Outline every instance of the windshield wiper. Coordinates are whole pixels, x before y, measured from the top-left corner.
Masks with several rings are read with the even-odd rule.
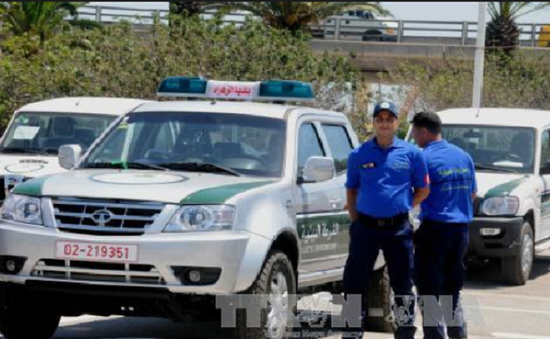
[[[11,147],[5,147],[0,149],[0,152],[13,154],[16,153],[32,154],[41,155],[49,155],[56,154],[58,150],[50,148],[42,150],[38,149],[21,148]]]
[[[224,173],[229,174],[235,176],[241,176],[241,174],[229,168],[221,166],[216,164],[203,162],[178,162],[174,163],[163,163],[159,165],[172,170],[179,170],[188,171],[205,172]]]
[[[168,168],[152,164],[140,162],[131,162],[117,161],[119,162],[101,163],[90,163],[85,166],[85,168],[112,168],[133,169],[149,169],[165,171],[169,170]]]
[[[475,163],[475,169],[484,170],[488,170],[501,172],[512,173],[518,173],[518,171],[516,170],[511,169],[507,169],[499,167],[481,164]]]

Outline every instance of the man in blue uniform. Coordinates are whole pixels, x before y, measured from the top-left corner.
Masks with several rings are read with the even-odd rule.
[[[447,322],[447,333],[450,339],[467,339],[467,333],[459,298],[463,283],[464,266],[463,262],[468,246],[468,225],[473,219],[473,202],[476,192],[476,184],[474,163],[469,155],[460,148],[445,141],[441,135],[442,123],[437,113],[423,112],[415,115],[413,119],[413,136],[417,144],[423,148],[428,166],[430,179],[430,195],[421,205],[421,225],[415,236],[415,280],[420,300],[424,300],[424,339],[445,339],[443,322]],[[443,296],[448,299],[452,297],[450,304],[444,307]],[[439,299],[441,304],[436,303]]]
[[[373,114],[374,138],[352,151],[348,160],[347,183],[346,181],[348,209],[352,222],[350,230],[350,243],[349,254],[344,273],[344,287],[346,296],[364,294],[380,250],[382,250],[386,261],[391,285],[395,295],[395,302],[401,316],[397,316],[395,338],[402,339],[412,339],[416,330],[414,326],[414,295],[412,291],[413,283],[413,229],[409,222],[408,214],[412,207],[421,203],[429,195],[427,166],[421,150],[395,136],[399,125],[397,108],[393,103],[381,102],[375,106]]]

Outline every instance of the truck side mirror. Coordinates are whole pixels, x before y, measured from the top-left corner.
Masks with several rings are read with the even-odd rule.
[[[333,178],[335,174],[335,167],[333,158],[323,157],[319,157],[315,156],[309,158],[306,163],[303,169],[302,175],[299,179],[299,183],[314,183],[327,181]]]
[[[77,145],[64,145],[59,148],[58,157],[59,165],[63,168],[69,170],[75,167],[77,163],[80,158],[82,151],[81,146]]]

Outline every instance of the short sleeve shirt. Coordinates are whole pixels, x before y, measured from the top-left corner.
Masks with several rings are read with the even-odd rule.
[[[349,156],[346,186],[349,189],[358,189],[357,212],[378,218],[389,218],[398,214],[407,213],[411,210],[413,201],[413,188],[423,188],[428,186],[429,180],[427,166],[423,152],[415,146],[400,139],[394,138],[393,144],[385,149],[378,146],[375,137],[352,151]]]
[[[468,223],[472,221],[473,217],[473,207],[472,194],[477,192],[477,187],[474,163],[470,155],[458,147],[449,143],[444,140],[430,142],[425,148],[424,152],[428,166],[431,181],[430,186],[430,194],[426,200],[421,204],[421,213],[419,217],[422,220],[430,220],[448,223]]]

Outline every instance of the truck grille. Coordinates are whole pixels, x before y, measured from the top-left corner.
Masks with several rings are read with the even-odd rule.
[[[142,203],[123,201],[114,201],[79,199],[68,199],[62,198],[52,200],[56,225],[61,231],[84,234],[105,235],[141,235],[153,223],[164,208],[164,204],[156,203]]]
[[[84,261],[45,259],[41,259],[36,265],[31,274],[32,276],[53,279],[73,281],[98,282],[104,282],[130,284],[151,285],[165,285],[166,283],[158,270],[153,265],[135,264],[111,263]]]

